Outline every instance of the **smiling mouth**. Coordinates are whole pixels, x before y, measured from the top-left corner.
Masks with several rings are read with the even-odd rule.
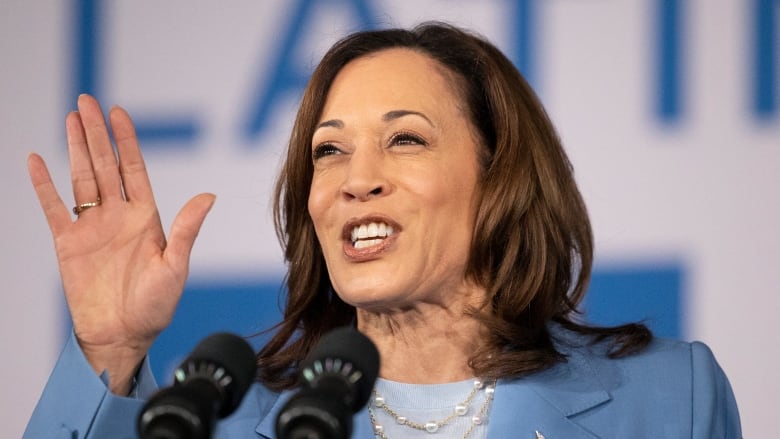
[[[394,233],[393,227],[383,222],[373,222],[366,224],[357,225],[352,228],[350,237],[353,248],[360,249],[370,247],[381,243],[385,239]]]

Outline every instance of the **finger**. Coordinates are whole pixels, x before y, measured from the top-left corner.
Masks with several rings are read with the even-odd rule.
[[[70,163],[71,179],[75,203],[79,204],[93,202],[97,200],[99,196],[98,188],[93,169],[80,116],[78,112],[70,112],[66,118],[66,133]]]
[[[99,103],[91,96],[83,94],[78,97],[78,106],[91,162],[101,199],[104,203],[122,199],[121,183],[116,156],[110,140],[104,118]]]
[[[116,143],[119,160],[119,168],[125,195],[127,201],[154,202],[154,198],[144,160],[141,153],[132,120],[126,111],[120,107],[116,106],[109,111],[109,118],[114,139]]]
[[[164,256],[172,266],[181,269],[186,270],[193,245],[206,216],[215,202],[216,196],[212,194],[201,194],[188,201],[175,218],[170,233]]]
[[[27,165],[30,178],[37,195],[38,199],[53,235],[56,236],[66,227],[72,223],[71,217],[68,210],[57,192],[44,161],[38,154],[32,153],[28,156]]]

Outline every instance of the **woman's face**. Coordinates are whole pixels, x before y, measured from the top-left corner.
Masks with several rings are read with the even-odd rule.
[[[421,303],[450,304],[469,295],[471,286],[464,278],[473,230],[478,178],[478,144],[453,80],[444,75],[444,67],[425,55],[406,49],[388,49],[350,62],[339,72],[330,90],[312,141],[314,171],[308,206],[335,291],[346,302],[359,308],[376,311],[401,309]]]

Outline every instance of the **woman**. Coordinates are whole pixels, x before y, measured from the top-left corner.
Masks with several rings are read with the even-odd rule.
[[[576,308],[585,293],[592,263],[592,239],[587,214],[563,149],[539,101],[511,63],[490,43],[457,29],[434,23],[412,29],[357,33],[334,45],[316,69],[304,95],[276,191],[275,222],[289,263],[287,307],[275,336],[258,355],[260,378],[236,414],[219,425],[218,437],[273,437],[273,418],[295,386],[295,367],[324,333],[336,327],[353,324],[376,343],[382,358],[380,377],[368,407],[356,415],[354,437],[585,438],[672,437],[739,438],[738,412],[727,380],[706,345],[657,340],[639,323],[612,328],[591,327],[575,321]],[[78,219],[74,223],[52,185],[40,156],[30,156],[30,174],[54,236],[65,290],[75,329],[27,429],[27,437],[131,437],[136,413],[154,387],[144,359],[153,340],[170,321],[186,277],[189,251],[215,197],[204,193],[190,200],[177,216],[165,241],[129,116],[117,107],[109,115],[119,157],[118,167],[97,102],[82,95],[78,112],[66,118]],[[78,390],[81,404],[63,403]]]

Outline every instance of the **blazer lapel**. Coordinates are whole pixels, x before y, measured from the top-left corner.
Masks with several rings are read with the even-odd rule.
[[[537,431],[546,439],[599,439],[599,437],[583,428],[572,417],[587,410],[610,401],[611,397],[592,372],[586,358],[581,355],[574,354],[569,356],[569,361],[558,365],[549,370],[519,379],[499,381],[494,398],[493,409],[489,419],[488,439],[499,439],[509,437],[521,439],[537,439]]]
[[[295,392],[288,390],[281,393],[270,410],[268,410],[257,425],[255,431],[261,438],[268,439],[275,438],[275,424],[277,415],[283,406],[292,395]]]

